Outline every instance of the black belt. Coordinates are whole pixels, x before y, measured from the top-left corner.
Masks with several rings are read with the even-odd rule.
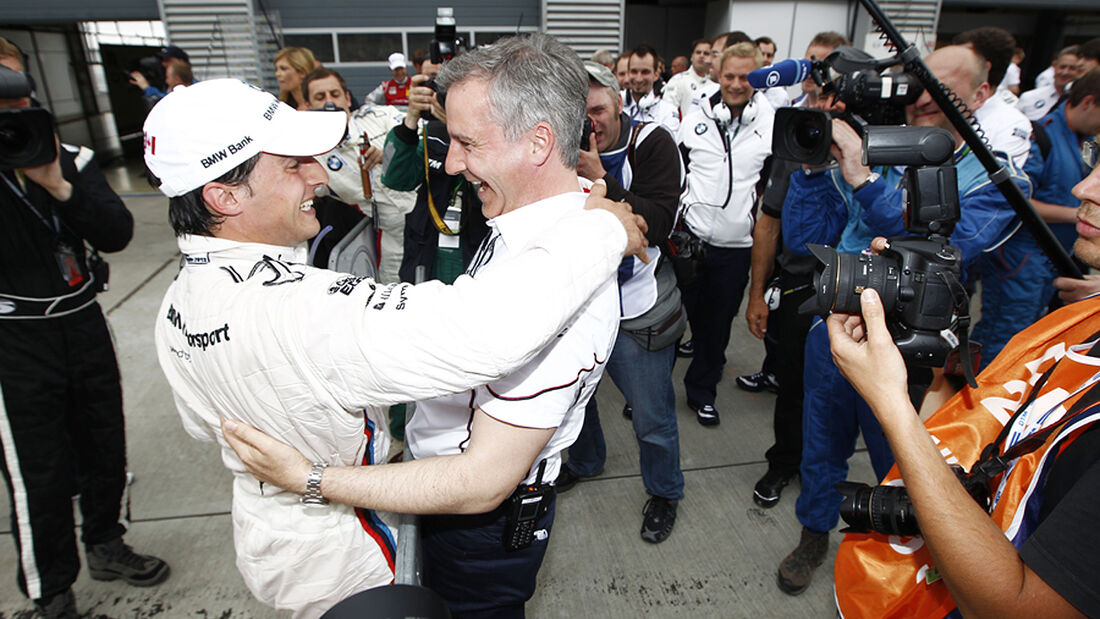
[[[96,289],[94,285],[94,276],[91,276],[81,288],[69,294],[55,297],[41,298],[25,297],[0,293],[0,320],[24,320],[53,318],[67,315],[82,309],[94,302],[96,297]]]

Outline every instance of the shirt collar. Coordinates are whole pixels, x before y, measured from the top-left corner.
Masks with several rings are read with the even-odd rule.
[[[555,225],[564,212],[582,210],[588,194],[578,191],[556,195],[524,206],[496,217],[488,221],[489,226],[497,231],[510,253],[515,254],[528,248],[542,231]]]
[[[258,243],[250,243],[198,235],[183,235],[177,238],[179,247],[186,264],[196,266],[219,261],[237,261],[253,263],[266,255],[285,262],[307,264],[308,252],[305,242],[295,247],[278,246]]]

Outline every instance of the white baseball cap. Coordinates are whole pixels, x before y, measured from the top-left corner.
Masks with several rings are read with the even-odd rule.
[[[347,125],[346,113],[297,111],[267,92],[237,79],[217,79],[200,82],[186,88],[174,90],[155,105],[144,122],[144,159],[150,171],[161,181],[160,190],[169,197],[180,196],[220,177],[260,152],[285,156],[311,156],[327,152],[336,146],[344,136]]]
[[[391,70],[394,70],[400,68],[407,68],[407,64],[405,56],[399,52],[395,52],[388,56],[388,65]]]

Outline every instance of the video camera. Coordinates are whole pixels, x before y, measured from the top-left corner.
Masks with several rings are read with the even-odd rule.
[[[837,48],[823,60],[787,60],[753,72],[768,85],[778,86],[795,84],[795,78],[812,79],[822,88],[822,96],[833,96],[846,104],[846,111],[835,116],[845,120],[861,135],[867,125],[897,125],[905,123],[905,107],[918,99],[924,90],[918,77],[908,73],[883,73],[901,61],[895,57],[879,60],[856,48],[843,46]],[[776,112],[773,136],[773,153],[776,157],[813,165],[826,164],[832,139],[831,113],[820,110],[797,108],[781,108]]]
[[[958,249],[948,244],[948,238],[960,217],[956,170],[950,162],[955,146],[954,136],[946,130],[933,127],[903,127],[867,126],[863,135],[863,165],[909,165],[904,174],[906,230],[913,236],[889,238],[887,248],[881,255],[839,254],[832,247],[809,244],[808,249],[821,263],[814,277],[815,295],[800,307],[800,312],[826,315],[832,312],[860,314],[860,293],[867,288],[877,290],[886,312],[887,325],[899,350],[907,364],[929,367],[943,367],[950,352],[963,343],[960,351],[964,374],[973,385],[973,373],[967,337],[969,322],[969,299],[961,283],[963,257]]]
[[[47,110],[40,108],[17,108],[15,109],[0,109],[0,170],[7,170],[39,166],[52,162],[57,156],[57,150],[52,117]],[[0,99],[21,99],[30,97],[33,89],[31,79],[25,74],[0,65]]]

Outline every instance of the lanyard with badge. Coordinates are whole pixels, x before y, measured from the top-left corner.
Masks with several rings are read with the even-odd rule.
[[[73,246],[62,239],[61,232],[62,226],[67,228],[54,211],[50,213],[48,217],[39,210],[28,198],[20,187],[6,174],[0,174],[12,192],[36,217],[53,235],[56,240],[56,244],[54,250],[55,258],[61,277],[69,287],[76,287],[85,283],[85,274],[80,268],[80,262]],[[107,263],[101,259],[94,248],[90,248],[88,259],[88,266],[95,280],[99,280],[97,292],[107,290]]]

